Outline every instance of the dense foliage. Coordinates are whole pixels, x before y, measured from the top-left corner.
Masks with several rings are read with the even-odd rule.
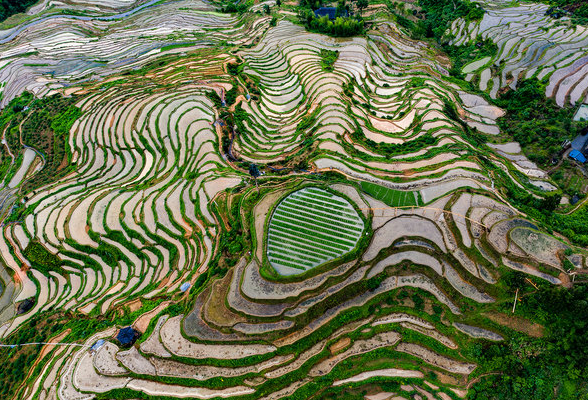
[[[0,369],[0,399],[7,399],[11,398],[30,370],[43,345],[32,345],[32,346],[9,348],[0,348],[0,363],[5,366],[9,365],[11,368],[4,368]],[[35,315],[15,333],[1,342],[4,344],[27,343],[36,342],[43,342],[61,330],[63,325],[53,316]]]
[[[323,70],[328,72],[332,72],[334,68],[334,64],[337,59],[338,59],[339,53],[338,51],[327,50],[325,49],[321,49],[320,53],[321,59],[321,66]]]
[[[253,4],[251,0],[249,1],[235,2],[229,1],[220,8],[220,12],[221,11],[225,13],[237,13],[242,14],[246,12]]]
[[[420,19],[416,27],[416,35],[430,38],[434,38],[440,43],[444,34],[454,20],[458,18],[463,18],[468,21],[481,19],[484,14],[483,9],[477,4],[468,0],[418,0],[418,5],[422,10],[424,14],[424,18]]]
[[[69,132],[74,122],[81,115],[81,111],[75,106],[76,98],[72,97],[67,98],[57,95],[37,99],[30,93],[26,92],[12,100],[7,107],[0,112],[0,127],[5,133],[6,144],[13,154],[19,154],[22,150],[24,145],[33,148],[44,160],[43,169],[23,184],[23,192],[29,192],[48,183],[53,182],[71,172],[75,168],[69,161],[70,153],[67,140]],[[0,165],[0,175],[9,167]]]
[[[0,22],[5,20],[12,15],[25,12],[27,9],[29,7],[36,3],[39,0],[0,0]]]
[[[76,119],[78,119],[81,115],[81,110],[74,105],[72,105],[63,108],[63,111],[55,115],[52,119],[51,124],[51,128],[56,135],[62,136],[66,136],[71,128]]]
[[[465,77],[462,71],[463,67],[475,60],[481,59],[485,57],[494,57],[498,51],[498,47],[492,40],[488,39],[485,40],[479,37],[476,43],[472,43],[462,46],[453,46],[446,43],[443,44],[443,49],[452,60],[452,66],[449,72],[453,76],[459,78],[463,78]]]
[[[524,336],[515,336],[506,343],[489,345],[485,347],[478,347],[480,361],[485,368],[500,372],[499,374],[489,375],[473,386],[468,399],[485,400],[567,399],[588,399],[588,389],[584,378],[588,372],[588,286],[580,285],[569,289],[551,287],[542,289],[526,297],[519,309],[545,326],[547,334],[544,338],[531,338]]]
[[[364,21],[360,19],[344,17],[338,17],[334,20],[330,20],[328,16],[317,17],[313,11],[308,9],[302,9],[299,13],[299,18],[310,31],[322,33],[337,37],[347,37],[357,35],[362,33],[364,28]]]
[[[584,25],[588,25],[588,2],[585,0],[551,0],[549,3],[555,6],[547,12],[548,14],[555,18],[559,18],[567,13],[569,13],[575,23]],[[560,11],[564,9],[565,13]]]
[[[579,132],[578,125],[572,122],[573,112],[572,108],[561,108],[551,99],[545,97],[545,83],[534,79],[521,81],[516,91],[508,91],[497,100],[496,104],[507,111],[506,116],[498,120],[501,130],[520,143],[528,157],[542,166],[548,165],[553,158],[557,156],[562,149],[561,145],[564,140],[574,138]]]
[[[415,139],[398,144],[394,143],[376,142],[366,137],[362,130],[357,129],[351,133],[351,136],[355,142],[360,143],[365,147],[386,154],[386,156],[390,156],[414,152],[436,143],[437,139],[432,134],[428,132],[425,134],[419,136]]]
[[[61,261],[58,256],[50,252],[38,241],[31,241],[24,251],[23,255],[30,261],[33,268],[40,271],[47,272],[52,271],[61,272]]]
[[[353,13],[351,7],[345,0],[339,0],[334,15],[335,17],[332,21],[327,15],[323,16],[319,16],[315,15],[315,10],[319,8],[324,4],[319,0],[300,0],[298,17],[300,22],[304,24],[307,29],[314,32],[318,32],[337,37],[345,37],[354,36],[363,33],[364,27],[364,22],[361,18],[349,16]],[[356,7],[360,10],[368,6],[366,0],[360,0],[356,2]]]
[[[556,227],[559,232],[565,235],[574,242],[582,246],[588,246],[588,206],[584,205],[583,207],[571,214],[561,214],[551,213],[548,218],[548,220],[551,226]]]

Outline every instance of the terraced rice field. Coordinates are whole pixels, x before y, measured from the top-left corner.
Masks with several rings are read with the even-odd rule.
[[[512,296],[499,281],[512,270],[544,284],[561,285],[570,261],[578,271],[587,267],[587,252],[541,231],[535,222],[506,202],[501,185],[513,185],[528,190],[531,185],[551,185],[549,175],[523,156],[519,144],[495,145],[485,159],[464,132],[463,123],[491,135],[500,133],[496,120],[504,113],[477,94],[466,92],[447,77],[449,67],[432,48],[404,36],[389,20],[377,15],[365,36],[337,39],[309,32],[287,20],[288,12],[277,11],[277,26],[270,26],[271,16],[253,12],[220,15],[207,1],[154,2],[71,0],[56,8],[94,6],[92,18],[57,17],[41,3],[25,26],[1,34],[3,106],[27,88],[39,96],[73,96],[79,113],[66,136],[71,172],[26,194],[24,184],[42,170],[43,156],[18,141],[2,143],[1,163],[6,166],[0,189],[0,217],[9,214],[0,229],[0,307],[0,339],[11,340],[27,330],[36,316],[64,317],[64,328],[47,340],[73,341],[76,346],[45,345],[21,385],[14,388],[14,399],[57,400],[158,398],[307,399],[318,393],[335,398],[352,392],[367,399],[462,399],[480,371],[469,347],[478,340],[505,341],[512,332],[482,314]],[[455,22],[456,41],[470,40],[474,28],[500,38],[487,19],[478,26]],[[123,320],[142,333],[135,345],[125,349],[115,338]],[[339,51],[331,72],[320,67],[322,50]],[[497,60],[484,60],[466,68],[472,77]],[[32,307],[16,316],[16,305],[32,298]],[[446,115],[448,102],[456,107],[458,117]],[[399,383],[393,395],[385,390],[387,382]],[[490,90],[503,85],[507,77],[489,76],[499,81]],[[253,178],[251,162],[264,172]],[[507,13],[502,6],[491,7],[492,13]],[[529,25],[541,21],[531,12]],[[236,101],[225,105],[229,91]]]
[[[553,98],[560,107],[567,103],[576,104],[588,101],[588,71],[586,64],[588,57],[588,28],[584,26],[566,24],[568,18],[555,19],[546,14],[550,6],[546,4],[524,3],[514,5],[510,3],[481,0],[477,3],[481,3],[486,12],[482,20],[467,22],[462,19],[456,19],[448,33],[454,36],[451,44],[464,45],[476,41],[477,36],[493,41],[499,48],[495,56],[478,60],[464,67],[463,72],[467,74],[467,80],[471,80],[475,77],[480,90],[488,92],[494,99],[501,88],[516,88],[519,80],[534,77],[541,79],[548,79],[549,83],[546,88],[546,95]]]
[[[363,221],[350,203],[343,198],[325,190],[311,187],[299,190],[289,195],[279,203],[272,215],[269,224],[267,250],[269,262],[280,275],[292,275],[303,272],[340,257],[354,249],[364,230]]]

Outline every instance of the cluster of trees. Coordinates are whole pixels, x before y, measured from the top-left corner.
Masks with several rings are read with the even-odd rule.
[[[467,21],[478,20],[482,18],[484,14],[484,10],[478,4],[468,0],[418,0],[418,5],[422,8],[425,13],[425,18],[419,22],[419,28],[426,37],[434,38],[441,42],[444,34],[450,26],[453,21],[458,18],[463,18]]]
[[[38,241],[30,241],[22,254],[32,263],[33,268],[47,273],[50,271],[60,272],[62,270],[60,257],[50,252]]]
[[[584,25],[588,25],[588,2],[584,1],[574,0],[551,0],[550,3],[555,5],[546,13],[554,18],[558,18],[562,16],[566,13],[570,14],[574,23]],[[565,13],[561,11],[564,9]]]
[[[244,1],[235,1],[237,2],[229,1],[220,7],[220,11],[226,13],[237,13],[242,14],[249,10],[252,5],[254,4],[252,0],[246,0],[248,1],[242,0]],[[263,5],[263,12],[266,14],[270,14],[271,10],[269,5]],[[281,6],[281,0],[276,0],[276,6],[279,7]],[[275,26],[275,22],[273,22],[271,26]]]
[[[0,371],[0,399],[10,399],[14,397],[19,387],[30,370],[43,345],[32,345],[30,346],[16,347],[11,349],[3,348],[0,352],[0,363],[4,366]],[[14,344],[38,342],[44,342],[63,328],[63,321],[57,319],[55,315],[48,315],[45,313],[33,316],[30,320],[25,322],[18,330],[7,338],[2,340],[2,344]]]
[[[330,19],[329,16],[317,16],[314,11],[323,5],[321,0],[299,0],[299,19],[305,26],[308,30],[326,34],[337,37],[347,37],[357,35],[362,33],[364,29],[364,21],[359,17],[353,17],[353,6],[345,0],[339,0],[334,14],[335,19]],[[369,5],[368,0],[357,0],[354,5],[360,12]]]
[[[55,115],[51,122],[51,128],[56,135],[67,136],[70,130],[74,123],[82,114],[79,108],[72,104],[66,108],[63,109],[63,111]]]
[[[233,86],[230,90],[225,92],[225,103],[228,107],[235,103],[238,93],[237,86]]]
[[[328,16],[317,17],[313,11],[308,9],[301,9],[299,13],[299,19],[305,26],[310,31],[322,33],[337,37],[348,37],[357,35],[362,33],[364,29],[364,22],[362,19],[349,17],[338,17],[334,20],[330,20]]]
[[[73,170],[74,166],[68,162],[70,153],[67,140],[68,134],[74,122],[81,115],[81,111],[75,106],[76,100],[75,96],[67,98],[57,95],[36,99],[30,92],[25,92],[18,97],[12,100],[7,107],[0,112],[0,128],[5,134],[6,143],[12,152],[17,154],[22,150],[21,139],[25,145],[33,148],[44,156],[44,168],[24,183],[23,192],[28,192],[48,183],[55,181]]]
[[[228,4],[222,6],[220,10],[225,13],[237,13],[242,14],[246,12],[253,4],[253,0],[249,0],[247,1],[234,2],[230,1],[226,3]]]
[[[558,231],[573,241],[573,242],[583,246],[588,246],[588,206],[584,205],[583,207],[571,214],[561,214],[551,213],[546,217],[550,226],[557,227]]]
[[[536,320],[545,326],[546,334],[544,338],[531,338],[523,335],[515,336],[506,343],[475,346],[474,352],[485,369],[500,373],[488,376],[473,386],[467,398],[474,400],[578,399],[588,399],[588,386],[585,379],[588,369],[588,285],[578,285],[569,290],[557,287],[547,287],[525,297],[524,302],[517,309]]]
[[[418,0],[417,5],[421,8],[420,12],[413,10],[413,19],[407,18],[405,9],[402,4],[397,4],[393,3],[389,5],[390,11],[395,15],[395,19],[398,24],[408,29],[412,33],[413,37],[420,39],[429,38],[433,38],[439,43],[443,43],[443,36],[454,20],[458,18],[463,18],[469,21],[482,19],[484,11],[477,3],[467,0]]]
[[[533,161],[544,167],[550,164],[552,159],[557,156],[562,149],[561,145],[564,140],[571,139],[579,134],[580,126],[572,121],[573,113],[571,108],[561,108],[551,99],[545,97],[545,83],[534,78],[520,82],[517,90],[508,91],[496,100],[496,104],[507,111],[507,115],[497,121],[503,133],[507,133],[520,143],[528,157]]]
[[[31,6],[39,0],[0,0],[0,21],[4,21],[9,17],[15,14],[25,12],[29,6]]]
[[[483,39],[479,35],[475,43],[471,43],[467,45],[459,46],[453,46],[446,43],[442,44],[443,49],[452,60],[452,66],[449,72],[452,76],[463,79],[465,76],[462,71],[463,67],[474,60],[489,57],[493,58],[498,53],[498,46],[490,39]]]

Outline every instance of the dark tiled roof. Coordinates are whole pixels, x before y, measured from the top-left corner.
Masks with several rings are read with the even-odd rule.
[[[337,7],[322,7],[320,8],[319,8],[314,11],[315,15],[315,16],[320,17],[327,16],[332,20],[336,18]],[[346,10],[343,10],[341,16],[346,17],[348,16]]]
[[[131,326],[124,328],[120,329],[120,330],[117,336],[117,340],[122,344],[124,345],[128,345],[134,343],[138,335],[138,331],[137,333]]]

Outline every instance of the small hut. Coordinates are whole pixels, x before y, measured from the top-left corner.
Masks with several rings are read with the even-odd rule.
[[[132,346],[139,336],[139,332],[135,330],[130,326],[120,329],[117,335],[117,339],[121,344],[124,347],[128,347]]]
[[[586,161],[586,159],[584,155],[579,151],[574,149],[569,153],[569,157],[581,163],[585,163]]]

